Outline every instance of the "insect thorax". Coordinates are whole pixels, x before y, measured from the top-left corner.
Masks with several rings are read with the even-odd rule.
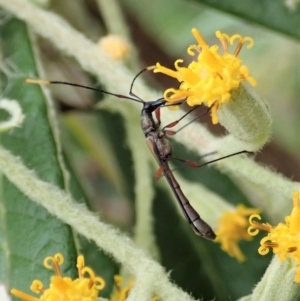
[[[163,137],[165,136],[162,137],[158,134],[156,138],[156,146],[160,156],[161,160],[166,161],[167,161],[171,158],[173,150],[171,142],[167,139]]]

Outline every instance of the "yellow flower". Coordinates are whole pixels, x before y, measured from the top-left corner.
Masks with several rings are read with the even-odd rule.
[[[217,238],[216,238],[215,242],[219,242],[223,251],[227,252],[230,256],[235,257],[241,262],[245,260],[245,258],[239,247],[237,243],[241,240],[246,240],[248,241],[252,239],[247,232],[248,221],[246,217],[252,214],[258,213],[260,209],[252,208],[247,208],[242,205],[238,205],[235,211],[229,212],[225,212],[220,219],[218,223],[218,227],[216,231]]]
[[[176,72],[157,63],[154,72],[160,72],[177,79],[180,83],[179,89],[169,88],[164,93],[164,98],[171,103],[176,103],[185,98],[187,98],[188,105],[193,106],[203,104],[211,108],[212,120],[214,124],[218,123],[218,118],[216,114],[219,107],[230,100],[231,96],[231,91],[237,89],[242,81],[248,80],[253,86],[257,83],[249,74],[248,68],[242,64],[242,60],[237,57],[243,45],[249,41],[247,48],[251,48],[254,43],[252,38],[248,37],[243,38],[241,35],[236,34],[231,37],[224,33],[216,30],[216,35],[221,42],[224,54],[218,54],[219,47],[216,45],[208,46],[198,30],[194,28],[192,32],[199,45],[192,45],[188,47],[187,51],[189,55],[193,56],[197,53],[197,60],[192,62],[186,67],[179,66],[184,60],[178,59],[175,63]],[[228,52],[228,42],[232,45],[236,39],[238,43],[235,50],[232,54]]]
[[[126,300],[127,297],[131,288],[133,287],[134,283],[134,282],[133,278],[131,278],[128,284],[128,285],[123,288],[122,289],[123,279],[121,276],[117,275],[114,276],[115,286],[116,287],[115,291],[110,300],[113,301],[122,301]]]
[[[50,284],[48,289],[44,287],[41,281],[37,280],[34,280],[30,288],[33,292],[41,295],[38,297],[34,297],[16,289],[11,290],[12,294],[26,301],[96,301],[99,291],[103,289],[105,285],[105,281],[101,278],[96,276],[91,268],[84,266],[84,258],[82,255],[78,256],[77,261],[78,277],[74,280],[68,277],[63,277],[60,270],[59,265],[63,264],[64,260],[63,255],[58,253],[53,257],[47,257],[44,261],[44,266],[48,269],[54,269],[55,275],[50,278]]]
[[[125,39],[120,36],[116,35],[108,35],[108,36],[101,38],[98,43],[99,47],[109,56],[113,59],[116,60],[121,60],[126,58],[130,52],[130,47],[128,43]]]
[[[116,288],[114,293],[110,299],[110,301],[125,301],[127,298],[130,291],[134,284],[134,279],[135,278],[131,277],[129,282],[128,285],[122,288],[123,282],[124,282],[122,277],[118,275],[116,275],[114,276],[115,286]],[[157,298],[156,296],[152,298],[151,301],[158,301],[158,296]]]
[[[261,245],[257,252],[262,255],[266,255],[272,247],[273,253],[278,255],[280,261],[284,261],[288,256],[294,259],[298,266],[296,272],[294,280],[296,283],[300,283],[300,215],[299,192],[295,192],[293,195],[293,207],[291,215],[285,217],[285,223],[280,223],[275,227],[267,223],[260,223],[256,221],[253,221],[254,218],[261,219],[260,215],[255,214],[250,216],[249,220],[250,226],[248,229],[248,233],[253,236],[254,236],[261,230],[269,232],[267,236],[262,239],[260,243]]]

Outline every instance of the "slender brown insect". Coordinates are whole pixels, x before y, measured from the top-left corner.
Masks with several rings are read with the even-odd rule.
[[[187,115],[193,111],[197,106],[188,112],[179,119],[167,125],[161,130],[159,130],[160,124],[160,108],[166,106],[166,102],[164,98],[153,101],[146,102],[133,93],[133,86],[135,81],[140,74],[149,69],[147,68],[139,72],[134,78],[131,84],[129,94],[131,97],[120,94],[117,94],[77,84],[59,81],[50,81],[44,80],[26,79],[26,83],[43,84],[63,84],[83,88],[100,92],[120,98],[130,100],[141,103],[143,107],[141,111],[141,127],[146,139],[147,144],[159,166],[159,170],[156,174],[156,178],[164,175],[175,196],[178,203],[188,222],[196,234],[210,240],[214,240],[217,237],[211,228],[200,216],[192,206],[184,194],[175,178],[173,173],[169,166],[169,161],[172,157],[172,146],[170,140],[166,139],[166,135],[173,135],[182,129],[193,121],[202,116],[198,116],[183,127],[176,131],[167,130],[173,127]],[[176,159],[185,163],[193,167],[200,167],[216,161],[242,153],[247,153],[247,151],[241,151],[200,165],[194,162],[186,160]],[[153,114],[155,114],[156,120],[155,122]],[[177,103],[180,104],[184,101]]]

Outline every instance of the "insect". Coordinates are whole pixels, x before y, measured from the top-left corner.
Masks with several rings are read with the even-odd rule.
[[[143,105],[140,116],[141,127],[145,137],[148,146],[159,166],[159,169],[156,174],[156,178],[164,175],[186,219],[196,234],[202,237],[211,240],[213,240],[217,237],[212,229],[200,216],[192,206],[187,198],[184,194],[175,178],[173,173],[169,166],[169,162],[172,157],[172,143],[165,137],[168,135],[173,135],[184,127],[175,132],[167,129],[176,125],[182,119],[196,108],[195,107],[178,120],[175,121],[167,125],[160,131],[159,128],[161,123],[160,116],[160,108],[167,106],[165,98],[161,98],[154,101],[146,102],[133,93],[133,85],[139,75],[150,68],[145,68],[138,73],[134,78],[131,84],[129,94],[131,96],[126,96],[121,94],[117,94],[102,90],[69,82],[57,81],[51,81],[35,79],[26,79],[24,82],[36,84],[63,84],[83,88],[100,92],[120,98],[127,99],[140,103]],[[199,167],[219,160],[225,158],[242,153],[247,153],[247,151],[241,151],[200,165],[191,161],[178,159],[193,167]],[[182,103],[183,101],[177,103],[177,105]]]

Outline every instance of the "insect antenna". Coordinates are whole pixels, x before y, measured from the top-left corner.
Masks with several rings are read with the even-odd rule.
[[[143,103],[145,102],[138,97],[133,94],[134,97],[132,97],[121,94],[114,93],[100,89],[94,88],[89,86],[81,85],[76,83],[72,83],[63,81],[53,81],[49,80],[37,79],[26,78],[25,81],[26,83],[35,84],[40,84],[44,85],[55,84],[67,85],[81,88],[94,91],[103,93],[109,95],[114,96],[121,99],[128,99],[136,102]],[[136,78],[135,76],[135,78],[134,81]]]
[[[133,92],[133,87],[135,82],[139,76],[143,73],[147,71],[149,71],[154,69],[154,66],[149,66],[151,67],[147,67],[138,72],[133,79],[130,86],[129,95],[130,95],[140,100],[140,102],[144,103],[144,100],[143,100],[137,95]]]

